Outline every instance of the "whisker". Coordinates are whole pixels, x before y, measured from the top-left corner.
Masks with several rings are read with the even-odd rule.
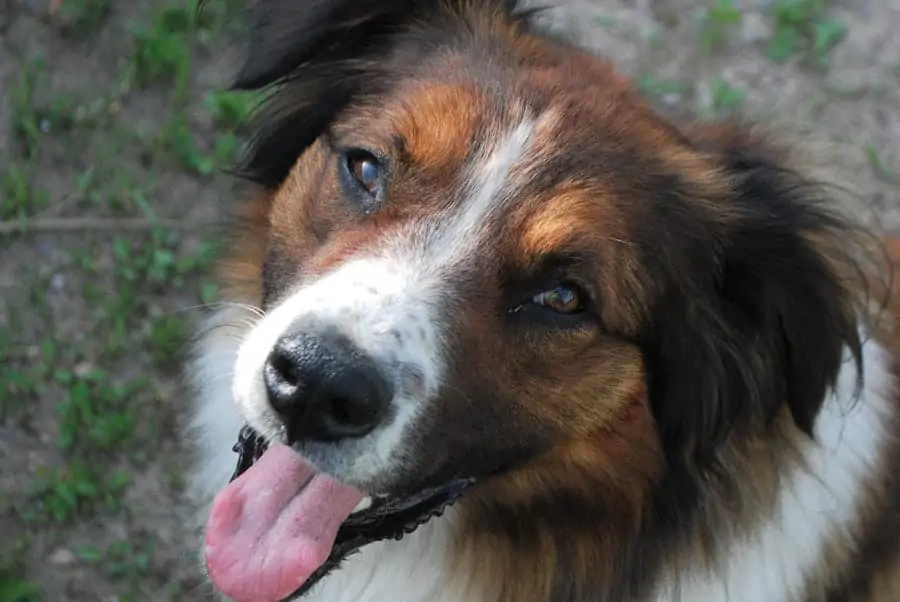
[[[219,309],[231,307],[244,310],[249,312],[260,318],[265,316],[264,310],[254,305],[240,302],[222,301],[215,302],[203,303],[183,307],[178,311],[195,311],[201,309]]]
[[[598,238],[600,238],[607,241],[617,243],[622,245],[631,246],[636,246],[636,243],[627,240],[614,237],[602,236]]]

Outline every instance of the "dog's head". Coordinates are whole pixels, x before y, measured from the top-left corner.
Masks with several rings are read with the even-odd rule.
[[[244,418],[265,437],[287,442],[318,467],[344,483],[372,494],[404,495],[460,477],[498,479],[516,473],[519,485],[557,483],[569,468],[628,496],[658,480],[668,464],[701,465],[735,432],[760,433],[783,411],[808,432],[847,348],[860,355],[855,312],[842,261],[845,225],[824,203],[821,191],[787,166],[787,152],[739,126],[677,127],[654,111],[610,64],[567,44],[533,33],[531,20],[508,0],[261,0],[256,5],[248,59],[236,83],[239,89],[275,88],[259,119],[243,173],[264,189],[250,243],[232,250],[248,279],[265,315],[246,335],[235,369],[234,392]]]

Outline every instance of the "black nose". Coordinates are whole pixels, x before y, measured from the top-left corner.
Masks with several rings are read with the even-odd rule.
[[[271,352],[264,368],[264,379],[270,403],[286,423],[289,441],[332,441],[363,436],[372,431],[382,420],[389,406],[392,395],[391,386],[381,375],[373,360],[361,352],[346,338],[337,334],[292,333],[281,337]]]

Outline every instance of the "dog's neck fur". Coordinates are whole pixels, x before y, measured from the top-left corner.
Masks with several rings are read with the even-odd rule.
[[[833,393],[829,396],[815,425],[816,441],[800,440],[797,467],[780,479],[771,511],[750,530],[726,543],[711,566],[680,567],[663,562],[664,575],[646,576],[656,585],[641,600],[657,602],[708,600],[735,602],[790,602],[822,593],[804,591],[805,579],[821,564],[820,557],[844,533],[855,528],[865,487],[884,459],[890,434],[885,431],[888,416],[895,411],[892,360],[884,347],[872,338],[863,347],[865,378],[861,395],[854,401],[857,372],[854,362],[845,362]],[[511,577],[475,570],[483,561],[461,536],[460,513],[453,509],[402,539],[371,544],[347,560],[342,567],[327,577],[303,599],[309,602],[456,602],[505,600],[503,580]],[[196,423],[199,430],[200,470],[195,482],[205,504],[227,482],[236,459],[229,449],[241,425],[231,397],[229,377],[244,323],[240,308],[222,310],[201,344],[193,372],[202,393]],[[514,548],[509,550],[511,561],[504,566],[516,566]],[[534,591],[534,602],[544,602],[542,592]],[[849,556],[851,550],[836,552]]]

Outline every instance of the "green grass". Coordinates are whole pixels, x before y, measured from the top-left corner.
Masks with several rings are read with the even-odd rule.
[[[40,590],[38,585],[26,579],[21,578],[11,571],[0,570],[0,600],[7,602],[37,602],[41,599]]]
[[[10,165],[4,173],[0,174],[0,220],[25,219],[45,205],[47,201],[46,193],[35,185],[34,180],[33,169],[24,161],[23,163]]]
[[[716,119],[725,117],[734,113],[742,107],[746,98],[746,92],[739,88],[732,86],[721,77],[717,77],[710,84],[710,106],[706,107],[702,114],[708,119]]]
[[[0,557],[0,601],[7,602],[38,602],[42,599],[40,586],[24,575],[25,568],[22,558],[27,552],[28,545],[26,540],[21,539],[14,542],[4,556]]]
[[[56,19],[67,32],[72,32],[84,36],[90,35],[99,29],[105,22],[110,13],[113,4],[112,0],[67,0],[60,5]]]
[[[767,8],[767,17],[771,26],[771,34],[766,47],[768,58],[777,63],[783,63],[798,56],[817,68],[827,68],[832,50],[843,40],[847,32],[846,25],[831,16],[832,0],[774,0]],[[709,54],[725,46],[730,37],[735,34],[744,16],[734,0],[709,0],[709,4],[702,16],[699,28],[699,44],[704,54]]]
[[[864,153],[868,163],[873,173],[877,179],[892,185],[900,185],[900,171],[886,164],[880,152],[871,144],[864,145]]]
[[[7,96],[11,110],[10,129],[13,144],[22,160],[0,168],[0,220],[24,219],[44,206],[47,200],[46,193],[37,186],[34,177],[34,164],[37,159],[43,131],[49,130],[56,113],[38,110],[34,98],[36,85],[43,71],[43,63],[36,59],[26,65],[17,79],[7,92]]]
[[[687,91],[687,86],[679,82],[662,80],[646,74],[639,77],[636,82],[638,87],[645,95],[657,98],[661,98],[668,94],[680,94]]]
[[[183,102],[186,93],[191,64],[191,53],[189,35],[194,27],[192,13],[184,7],[172,5],[163,7],[154,14],[152,22],[148,25],[135,26],[132,30],[133,44],[131,59],[138,85],[164,84],[173,86],[176,101]]]
[[[36,396],[43,373],[42,367],[31,364],[22,357],[19,343],[10,327],[0,327],[0,420],[13,415],[20,416],[22,411]]]
[[[119,540],[111,543],[104,549],[93,546],[84,547],[76,550],[76,554],[79,559],[86,563],[100,566],[105,575],[117,581],[128,581],[140,576],[148,567],[153,548],[152,542],[135,542],[127,540]]]
[[[798,54],[807,58],[817,66],[827,67],[830,53],[846,34],[846,25],[829,17],[830,0],[776,0],[769,9],[773,27],[773,34],[768,46],[768,54],[772,61],[781,63]]]
[[[701,23],[700,34],[700,42],[701,48],[706,54],[723,46],[732,30],[740,24],[743,14],[734,4],[732,0],[714,0],[705,12]]]
[[[58,468],[42,468],[38,470],[28,492],[28,503],[21,516],[27,521],[49,521],[53,523],[67,523],[79,517],[86,517],[101,509],[112,511],[117,510],[123,493],[131,479],[131,475],[124,471],[109,471],[85,460],[76,458],[70,460],[66,466]]]
[[[200,90],[192,78],[196,63],[208,60],[235,22],[237,1],[213,2],[199,13],[196,0],[175,1],[149,6],[128,26],[118,28],[126,51],[106,86],[54,91],[53,64],[36,58],[26,63],[12,84],[1,91],[9,108],[10,156],[0,168],[0,219],[29,223],[46,215],[147,218],[147,231],[83,233],[41,239],[54,255],[33,260],[38,271],[15,285],[16,294],[0,300],[0,421],[42,440],[46,447],[19,490],[0,492],[0,498],[23,533],[40,533],[22,545],[63,545],[72,529],[86,520],[130,520],[122,499],[136,482],[135,475],[152,461],[159,464],[155,443],[175,432],[177,401],[165,397],[178,377],[190,315],[185,309],[214,301],[218,295],[209,275],[217,253],[217,239],[190,229],[169,229],[151,225],[161,213],[191,208],[172,203],[172,179],[211,185],[214,176],[233,161],[238,144],[237,131],[257,101],[252,95]],[[147,593],[140,584],[155,564],[155,547],[129,539],[75,550],[78,563],[116,585],[118,600],[142,600]],[[109,0],[66,0],[53,21],[57,34],[81,44],[116,19],[116,4]],[[27,576],[29,567],[3,560],[21,556],[6,542],[0,548],[0,601],[38,602],[43,588]],[[132,102],[155,98],[152,130],[135,129]],[[27,235],[0,235],[0,254],[29,247],[43,253],[37,239]],[[180,467],[165,465],[161,485],[177,490],[182,484]],[[65,196],[50,196],[44,175],[68,181]],[[182,584],[172,583],[155,592],[162,599],[183,600]],[[65,287],[54,302],[53,282]]]
[[[77,559],[84,565],[94,567],[108,580],[121,586],[121,592],[118,598],[121,602],[136,602],[147,599],[147,592],[142,589],[141,583],[148,570],[152,569],[154,550],[156,541],[151,535],[138,541],[130,540],[116,540],[102,547],[92,545],[78,548],[74,552]],[[191,597],[178,589],[177,584],[169,584],[165,592],[152,592],[157,595],[166,594],[170,600],[181,600]]]

